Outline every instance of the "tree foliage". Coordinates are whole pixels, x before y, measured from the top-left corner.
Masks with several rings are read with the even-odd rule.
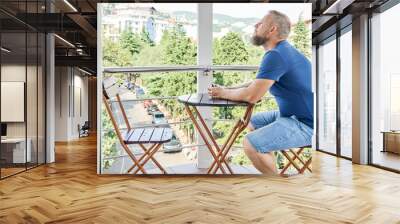
[[[309,29],[306,24],[301,15],[298,21],[294,26],[293,29],[293,33],[290,38],[290,40],[293,44],[295,48],[296,48],[301,52],[308,58],[310,59],[311,57],[311,45],[310,47],[311,42],[311,38]]]
[[[133,64],[133,56],[128,49],[124,48],[120,42],[114,42],[109,39],[105,39],[103,43],[103,65],[106,66],[116,66],[120,67],[129,66]]]
[[[132,31],[131,32],[130,30],[122,32],[119,43],[120,42],[122,47],[129,50],[132,55],[139,54],[143,48],[145,42],[144,42],[138,34],[132,32]]]
[[[153,40],[151,40],[149,32],[144,28],[146,27],[142,27],[142,31],[140,35],[140,38],[144,45],[153,46],[155,46],[155,44]]]
[[[196,63],[197,50],[196,45],[191,41],[189,37],[187,37],[183,29],[179,27],[175,27],[171,32],[166,32],[162,38],[163,47],[164,51],[164,55],[163,59],[165,64],[180,65],[192,65]]]

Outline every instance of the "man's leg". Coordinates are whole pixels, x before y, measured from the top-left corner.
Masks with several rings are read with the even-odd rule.
[[[276,174],[277,172],[275,161],[275,157],[273,153],[267,153],[263,154],[256,151],[246,138],[245,138],[243,143],[244,151],[247,156],[251,161],[256,169],[265,174]],[[279,111],[270,111],[266,112],[260,113],[254,115],[246,128],[251,132],[263,126],[265,126],[275,121],[279,116]]]
[[[312,129],[297,120],[297,119],[291,117],[289,118],[280,118],[268,125],[257,129],[247,134],[243,143],[244,145],[244,150],[246,154],[250,159],[258,170],[263,173],[277,173],[275,158],[272,151],[285,150],[312,144],[311,143],[312,133]]]
[[[245,138],[243,143],[244,149],[244,151],[247,156],[252,162],[255,168],[264,174],[277,174],[276,164],[275,159],[273,152],[263,154],[256,151],[254,148],[247,139],[248,138]]]
[[[280,115],[279,111],[268,111],[266,112],[260,112],[253,115],[252,116],[249,123],[247,127],[248,130],[252,131],[268,125],[276,121],[280,116]]]

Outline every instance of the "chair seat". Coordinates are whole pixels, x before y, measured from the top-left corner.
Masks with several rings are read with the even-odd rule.
[[[124,143],[127,144],[136,144],[155,143],[164,143],[168,142],[172,139],[173,133],[172,129],[170,128],[160,128],[151,127],[147,128],[140,128],[132,129],[128,131],[123,134]]]

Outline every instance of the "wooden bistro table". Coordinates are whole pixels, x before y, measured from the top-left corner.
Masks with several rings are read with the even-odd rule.
[[[194,94],[186,95],[178,97],[178,101],[184,104],[187,112],[190,118],[201,136],[214,159],[213,163],[211,165],[208,170],[207,174],[216,174],[219,169],[224,174],[233,174],[232,170],[225,158],[227,155],[234,142],[241,132],[245,129],[249,122],[254,106],[255,105],[245,102],[239,102],[220,99],[214,99],[210,97],[206,92],[201,94]],[[221,149],[214,138],[210,130],[207,126],[205,121],[201,115],[196,107],[229,107],[238,106],[247,107],[246,111],[243,117],[237,121],[225,143],[223,145]],[[211,141],[211,142],[207,139],[207,135]],[[223,165],[225,165],[227,169],[226,171]]]

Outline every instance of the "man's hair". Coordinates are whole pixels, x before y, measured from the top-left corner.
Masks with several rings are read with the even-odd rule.
[[[286,39],[288,38],[290,31],[291,27],[291,23],[289,17],[286,15],[280,12],[275,10],[273,10],[269,11],[269,13],[270,17],[271,15],[272,21],[277,27],[279,35],[279,38]]]

